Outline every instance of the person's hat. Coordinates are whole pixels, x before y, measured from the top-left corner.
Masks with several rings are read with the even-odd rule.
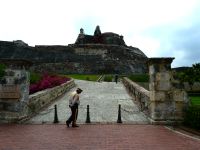
[[[83,90],[79,88],[77,88],[77,92],[81,93]]]

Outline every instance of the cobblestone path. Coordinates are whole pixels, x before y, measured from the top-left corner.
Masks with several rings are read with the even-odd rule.
[[[90,108],[90,119],[92,123],[116,123],[118,116],[118,105],[121,104],[121,114],[123,123],[132,124],[147,124],[148,121],[144,114],[138,110],[137,106],[133,102],[131,98],[127,93],[122,83],[106,82],[95,82],[89,81],[75,80],[76,85],[84,90],[82,94],[81,92],[80,99],[81,103],[79,109],[79,113],[77,122],[80,124],[84,124],[86,120],[87,108],[88,104]],[[60,124],[65,123],[66,119],[70,116],[70,110],[68,106],[68,101],[70,93],[76,89],[76,87],[67,93],[54,103],[36,116],[27,122],[30,123],[34,123],[38,124],[43,123],[52,123],[54,119],[54,106],[56,103],[58,110],[58,117]]]

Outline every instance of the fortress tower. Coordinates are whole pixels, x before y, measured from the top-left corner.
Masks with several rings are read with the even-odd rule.
[[[109,32],[101,33],[100,27],[98,26],[96,26],[96,28],[94,32],[94,35],[88,35],[84,34],[84,31],[81,27],[80,32],[80,34],[79,34],[75,43],[76,44],[104,44],[117,45],[121,45],[126,46],[126,45],[123,39],[123,36],[121,36],[115,33],[111,32]]]

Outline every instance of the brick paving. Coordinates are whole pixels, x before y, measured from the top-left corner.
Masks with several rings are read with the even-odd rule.
[[[200,140],[192,139],[188,137],[176,133],[169,130],[163,126],[145,125],[125,125],[121,124],[103,125],[88,125],[86,124],[82,125],[78,128],[68,128],[64,125],[55,125],[53,124],[49,125],[45,124],[37,125],[21,125],[14,124],[10,125],[0,125],[0,150],[69,150],[133,150],[200,150]]]
[[[27,122],[29,124],[8,124],[0,125],[0,150],[75,150],[200,150],[200,140],[191,138],[172,131],[162,126],[146,125],[148,121],[142,112],[141,113],[126,92],[122,84],[90,82],[76,80],[76,84],[85,91],[81,94],[81,105],[79,110],[78,123],[81,124],[79,128],[67,128],[64,124],[67,117],[69,117],[70,112],[68,106],[69,93],[66,94],[53,104]],[[90,116],[92,123],[98,123],[96,124],[85,124],[86,116],[86,105],[90,103]],[[55,104],[57,104],[58,110],[58,116],[60,123],[58,124],[52,124],[54,117],[53,108]],[[120,103],[122,107],[122,120],[124,124],[116,124],[117,118],[118,106]],[[51,124],[44,124],[49,123]]]

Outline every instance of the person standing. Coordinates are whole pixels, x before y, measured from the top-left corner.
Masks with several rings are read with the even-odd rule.
[[[69,126],[71,123],[72,121],[72,127],[79,127],[76,123],[77,118],[78,114],[78,107],[80,104],[79,95],[83,90],[79,88],[77,88],[77,89],[72,95],[69,100],[69,106],[71,109],[71,115],[66,122],[67,127],[69,127]]]
[[[115,81],[117,85],[118,79],[118,74],[115,74]]]

